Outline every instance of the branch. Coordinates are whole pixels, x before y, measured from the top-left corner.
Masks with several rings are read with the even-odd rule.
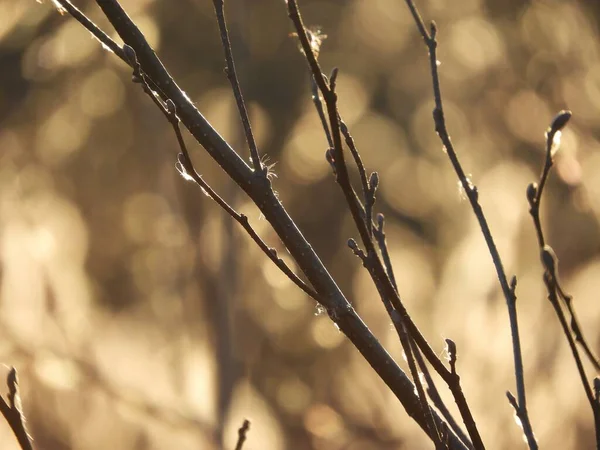
[[[213,0],[215,10],[226,61],[226,67],[225,71],[232,87],[238,110],[244,129],[244,131],[249,148],[251,161],[255,171],[262,172],[265,177],[268,171],[263,166],[259,156],[257,147],[252,130],[248,114],[240,87],[233,58],[231,44],[224,14],[224,0]]]
[[[12,367],[7,376],[7,385],[9,389],[8,397],[8,404],[1,395],[0,398],[0,411],[11,428],[22,450],[33,450],[33,446],[25,425],[26,421],[22,411],[20,397],[18,391],[18,381],[16,369]]]
[[[242,450],[243,445],[246,440],[247,436],[247,432],[249,431],[250,427],[250,421],[246,419],[243,422],[242,426],[239,428],[238,433],[238,440],[236,445],[235,450]]]
[[[278,235],[318,295],[318,300],[327,310],[331,318],[359,351],[403,405],[406,411],[426,431],[426,421],[421,409],[411,381],[380,344],[349,303],[311,246],[302,234],[274,193],[269,180],[251,169],[217,132],[200,113],[188,97],[177,85],[147,42],[143,35],[116,0],[96,0],[98,4],[125,43],[133,49],[144,74],[153,85],[162,101],[171,100],[175,106],[177,116],[195,138],[219,165],[255,203]],[[448,437],[450,449],[465,449],[464,444],[451,433]],[[442,424],[442,420],[436,415],[436,422]]]
[[[386,270],[378,256],[373,239],[372,211],[378,180],[376,173],[372,175],[370,180],[366,182],[366,172],[349,133],[345,133],[346,139],[359,170],[365,195],[365,210],[358,200],[350,181],[343,150],[341,138],[342,122],[337,107],[337,95],[335,91],[338,70],[334,68],[328,81],[323,74],[317,59],[318,52],[314,51],[309,32],[303,22],[295,0],[288,0],[288,14],[295,28],[304,55],[314,80],[320,91],[326,105],[333,144],[333,148],[328,150],[328,160],[333,167],[337,182],[343,193],[366,250],[366,254],[362,253],[363,264],[367,269],[396,328],[407,358],[411,353],[410,340],[403,339],[403,333],[407,330],[417,346],[436,370],[451,388],[462,415],[476,448],[484,448],[483,444],[469,410],[466,401],[458,383],[456,374],[449,371],[437,356],[410,317],[398,294],[397,288],[390,282],[390,270]],[[428,427],[431,439],[437,444],[438,435],[433,427]],[[351,248],[357,253],[358,246],[355,241],[350,240]],[[428,415],[429,407],[422,409]],[[328,129],[324,123],[326,133]]]
[[[596,370],[600,370],[600,363],[588,344],[584,336],[575,312],[571,295],[567,294],[561,286],[559,279],[558,264],[558,259],[553,249],[546,243],[540,218],[540,208],[542,197],[550,171],[554,163],[554,155],[559,150],[561,130],[566,126],[572,115],[570,111],[563,110],[556,115],[546,133],[546,148],[544,165],[540,176],[539,183],[531,183],[527,189],[527,196],[541,254],[541,258],[544,269],[544,281],[548,294],[548,298],[556,314],[573,356],[582,385],[593,413],[596,435],[597,447],[600,448],[600,405],[585,372],[582,360],[575,342],[580,344],[589,361],[593,364]],[[561,304],[561,300],[566,307],[570,317],[570,328]]]
[[[428,32],[413,0],[406,0],[417,27],[425,43],[428,48],[435,106],[433,112],[435,130],[439,137],[472,207],[491,255],[497,274],[507,305],[511,330],[519,411],[519,416],[522,420],[524,433],[530,449],[538,449],[527,411],[523,364],[516,308],[516,300],[515,291],[509,285],[501,259],[482,209],[478,201],[478,192],[476,188],[466,175],[459,161],[448,132],[445,121],[438,70],[437,51],[437,27],[433,21]]]
[[[527,189],[527,196],[530,207],[530,215],[532,216],[540,250],[541,252],[546,244],[540,217],[540,207],[545,185],[554,162],[554,156],[559,148],[561,130],[566,126],[572,115],[570,111],[563,110],[556,115],[546,133],[546,149],[545,160],[540,177],[539,183],[531,183]],[[600,362],[587,342],[584,335],[578,320],[574,309],[572,296],[566,293],[562,287],[560,281],[557,268],[556,269],[554,280],[560,298],[565,305],[569,313],[570,319],[570,327],[575,339],[582,347],[589,361],[593,364],[596,371],[600,371]]]

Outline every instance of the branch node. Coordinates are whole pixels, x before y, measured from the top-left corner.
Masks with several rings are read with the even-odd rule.
[[[363,264],[367,264],[367,258],[363,250],[359,248],[359,247],[355,239],[351,238],[349,238],[347,242],[348,247],[352,250],[354,254],[360,258],[363,262]]]

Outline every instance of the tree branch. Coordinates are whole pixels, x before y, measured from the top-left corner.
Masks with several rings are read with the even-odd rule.
[[[11,428],[22,450],[33,450],[32,442],[25,425],[26,421],[22,411],[20,397],[18,391],[18,381],[16,369],[13,366],[8,373],[6,382],[9,389],[8,397],[8,404],[1,395],[0,398],[0,411]]]
[[[331,317],[401,402],[407,412],[423,429],[427,430],[426,419],[422,412],[411,381],[385,350],[363,322],[349,303],[319,258],[277,198],[268,179],[252,170],[227,143],[199,112],[188,97],[177,85],[138,29],[116,0],[97,0],[97,3],[125,43],[133,49],[144,74],[151,81],[162,101],[171,100],[175,106],[179,119],[219,165],[255,203],[278,235],[318,295],[318,300],[327,310]],[[451,433],[448,437],[450,449],[464,449],[464,444]],[[436,414],[435,421],[442,426],[443,422]]]
[[[516,381],[519,409],[518,414],[523,424],[523,430],[530,449],[537,450],[537,445],[527,411],[523,364],[516,308],[516,297],[514,289],[509,285],[501,259],[482,209],[478,201],[478,193],[477,189],[465,173],[460,163],[450,138],[446,125],[442,100],[438,69],[437,50],[437,27],[433,21],[428,32],[413,0],[405,0],[412,14],[418,29],[428,49],[433,91],[435,106],[433,112],[433,118],[436,132],[440,139],[470,203],[478,222],[494,264],[507,305],[512,338]]]

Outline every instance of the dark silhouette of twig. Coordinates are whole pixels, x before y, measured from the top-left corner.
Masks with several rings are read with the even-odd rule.
[[[249,432],[250,426],[250,421],[246,419],[243,422],[242,426],[239,428],[238,433],[238,439],[236,445],[235,450],[242,450],[244,442],[246,441],[248,430]]]
[[[33,450],[32,441],[26,429],[25,424],[26,420],[23,414],[18,388],[18,381],[16,369],[13,366],[8,373],[6,382],[9,390],[7,398],[8,402],[0,395],[0,411],[11,428],[22,450]]]
[[[446,126],[439,79],[437,53],[437,28],[434,22],[431,23],[430,30],[428,31],[413,0],[405,0],[410,10],[419,31],[428,49],[429,56],[435,106],[433,112],[433,118],[436,132],[440,139],[469,201],[480,226],[494,264],[501,287],[507,304],[512,338],[518,403],[519,408],[516,412],[522,422],[525,435],[530,449],[538,449],[528,415],[526,405],[526,398],[523,366],[516,307],[516,297],[514,288],[509,285],[502,262],[481,206],[478,201],[478,192],[476,187],[466,175],[460,163],[452,143]],[[480,443],[473,441],[474,445],[478,447]]]
[[[226,67],[225,71],[232,87],[238,110],[243,126],[250,153],[250,157],[254,169],[266,176],[267,174],[266,168],[262,165],[253,133],[248,113],[240,87],[235,67],[230,40],[224,13],[224,0],[213,0],[217,20],[226,61]]]

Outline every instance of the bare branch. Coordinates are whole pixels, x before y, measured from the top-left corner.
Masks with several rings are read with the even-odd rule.
[[[546,286],[549,300],[556,314],[574,359],[579,376],[594,417],[597,446],[600,449],[600,407],[590,382],[587,378],[581,357],[575,342],[580,344],[589,361],[593,364],[596,371],[600,371],[600,363],[597,357],[591,349],[586,340],[574,309],[572,296],[566,293],[560,283],[558,267],[558,259],[553,249],[546,243],[540,217],[540,207],[545,186],[554,163],[554,156],[559,147],[561,130],[566,126],[572,115],[570,111],[564,109],[556,115],[546,132],[546,144],[545,158],[539,181],[535,183],[530,183],[527,189],[527,197],[530,207],[529,211],[532,218],[538,242],[542,264],[544,268],[544,282]],[[565,306],[570,317],[570,326],[560,302]]]
[[[22,411],[20,397],[18,391],[18,381],[16,369],[12,367],[7,376],[7,385],[9,389],[8,396],[8,404],[1,395],[0,398],[0,411],[11,428],[22,450],[33,450],[32,440],[27,431],[25,425],[26,421]]]
[[[247,437],[247,434],[250,428],[250,421],[246,419],[243,422],[242,426],[239,428],[238,433],[238,440],[236,444],[235,450],[242,450],[242,449]]]
[[[508,308],[512,339],[516,380],[519,403],[523,416],[523,427],[530,449],[537,449],[537,445],[526,410],[526,400],[524,376],[521,348],[516,309],[516,297],[514,292],[510,289],[501,259],[482,209],[478,201],[478,193],[477,189],[465,173],[455,151],[446,126],[439,79],[437,53],[437,27],[433,21],[428,32],[413,0],[405,0],[412,14],[418,29],[428,49],[435,106],[433,112],[433,118],[436,132],[440,139],[470,203],[481,229],[493,261],[497,274]],[[480,441],[474,440],[473,442],[476,448],[484,444]]]

